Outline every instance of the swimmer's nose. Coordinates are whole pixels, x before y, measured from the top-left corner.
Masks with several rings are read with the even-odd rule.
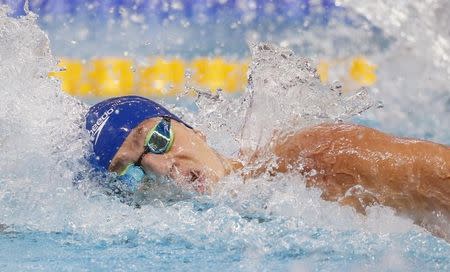
[[[143,166],[144,170],[152,172],[158,175],[164,176],[168,176],[172,167],[173,163],[173,159],[169,156],[165,154],[153,154],[149,153],[149,154],[144,155],[143,160],[142,158],[141,165]]]

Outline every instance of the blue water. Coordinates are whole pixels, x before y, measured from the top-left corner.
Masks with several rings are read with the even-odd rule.
[[[132,230],[122,234],[102,239],[85,235],[56,232],[35,232],[5,233],[0,236],[0,267],[2,271],[140,271],[144,270],[159,271],[163,270],[178,271],[287,271],[359,271],[363,270],[380,271],[448,271],[450,260],[449,254],[450,246],[445,242],[420,233],[410,232],[404,234],[387,236],[367,235],[352,231],[338,232],[314,227],[300,226],[296,230],[282,227],[290,223],[288,218],[275,218],[267,222],[256,223],[267,232],[252,241],[255,237],[239,240],[230,233],[228,237],[213,237],[209,235],[196,233],[197,237],[193,238],[175,233],[158,234],[157,230],[150,230],[143,232]],[[244,219],[238,219],[234,222],[227,222],[244,228],[246,223],[235,222]],[[267,249],[258,248],[257,244]],[[357,236],[358,242],[354,243]]]

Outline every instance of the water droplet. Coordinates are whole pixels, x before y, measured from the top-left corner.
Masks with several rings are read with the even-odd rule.
[[[375,107],[378,109],[384,108],[384,105],[382,101],[378,100],[379,101],[376,101]]]

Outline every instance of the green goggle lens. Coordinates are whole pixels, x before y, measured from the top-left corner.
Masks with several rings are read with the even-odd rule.
[[[164,118],[148,133],[144,143],[147,153],[160,154],[165,153],[169,151],[172,145],[173,141],[173,133],[171,127],[170,119]]]

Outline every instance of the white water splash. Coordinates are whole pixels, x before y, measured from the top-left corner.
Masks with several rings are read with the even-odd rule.
[[[367,116],[377,128],[403,136],[424,138],[444,143],[450,144],[450,123],[448,119],[450,112],[450,89],[448,83],[450,79],[450,35],[448,26],[450,21],[450,6],[448,1],[433,0],[421,1],[388,1],[378,0],[368,2],[364,1],[342,0],[340,3],[357,11],[363,16],[369,19],[372,24],[382,29],[391,42],[384,50],[372,53],[371,60],[378,65],[377,71],[378,81],[374,89],[375,98],[383,101],[385,109],[371,112]]]
[[[243,99],[250,101],[245,118],[245,123],[242,133],[242,147],[256,150],[268,145],[275,131],[281,131],[286,134],[317,124],[325,122],[334,122],[346,120],[353,116],[361,113],[370,108],[374,103],[369,96],[367,89],[363,88],[350,95],[344,95],[337,86],[341,86],[336,82],[334,86],[326,86],[321,83],[311,60],[297,56],[290,50],[263,43],[251,45],[252,55],[252,63],[249,69],[249,84]]]

